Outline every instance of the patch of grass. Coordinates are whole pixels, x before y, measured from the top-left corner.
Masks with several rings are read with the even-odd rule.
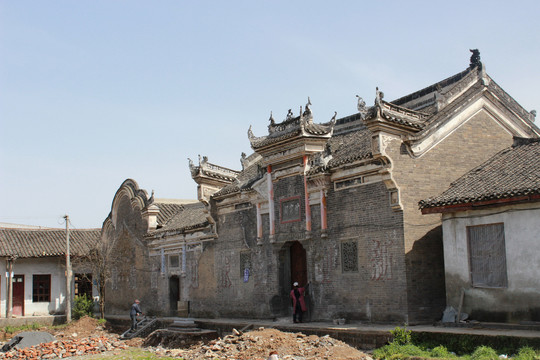
[[[540,360],[540,353],[539,351],[535,351],[533,348],[529,347],[522,347],[524,348],[520,348],[516,356],[515,356],[511,359],[518,360]]]
[[[499,357],[496,351],[490,347],[486,346],[479,346],[471,355],[471,360],[499,360]]]
[[[412,357],[430,358],[430,353],[414,345],[410,344],[402,345],[396,343],[392,343],[375,350],[374,349],[373,356],[378,359],[394,360],[401,359],[406,359]]]
[[[444,346],[443,345],[439,345],[431,350],[430,352],[430,356],[435,358],[446,359],[456,359],[459,357],[458,356],[448,351],[448,349]]]
[[[2,329],[5,333],[10,333],[10,334],[21,331],[36,330],[40,329],[43,326],[37,323],[33,323],[31,324],[27,324],[19,326],[14,326],[8,325]]]

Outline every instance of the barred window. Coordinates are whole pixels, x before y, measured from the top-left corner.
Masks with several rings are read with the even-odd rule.
[[[33,275],[33,302],[50,302],[51,274],[45,275]]]
[[[469,251],[469,256],[470,270],[472,285],[476,287],[491,287],[498,288],[507,287],[506,250],[505,251],[504,223],[493,224],[467,227],[467,231]]]
[[[348,241],[346,242],[342,242],[341,247],[342,268],[342,272],[358,272],[358,248],[357,241]]]

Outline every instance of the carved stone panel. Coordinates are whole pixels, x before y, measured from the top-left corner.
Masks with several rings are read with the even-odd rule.
[[[280,200],[280,206],[281,222],[284,223],[297,221],[301,221],[301,212],[300,197],[296,197],[292,198],[288,198]]]

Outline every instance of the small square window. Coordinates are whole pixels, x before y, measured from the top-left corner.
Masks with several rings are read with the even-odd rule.
[[[177,255],[169,255],[169,264],[170,268],[179,268],[179,256]]]

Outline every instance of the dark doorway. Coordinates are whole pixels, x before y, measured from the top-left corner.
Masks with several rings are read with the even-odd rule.
[[[13,309],[12,311],[13,315],[24,316],[24,275],[14,275],[13,280]]]
[[[288,316],[292,314],[291,300],[289,296],[294,282],[298,282],[301,286],[305,286],[307,283],[306,251],[299,241],[285,243],[279,252],[279,295],[276,295],[272,300],[272,310],[275,316]]]
[[[307,276],[306,255],[306,251],[302,245],[297,241],[295,241],[290,248],[291,274],[291,287],[293,282],[298,282],[301,287],[307,285]]]
[[[169,291],[170,307],[171,313],[175,313],[178,309],[178,302],[180,299],[180,279],[179,277],[175,275],[176,276],[171,276],[169,279]]]

